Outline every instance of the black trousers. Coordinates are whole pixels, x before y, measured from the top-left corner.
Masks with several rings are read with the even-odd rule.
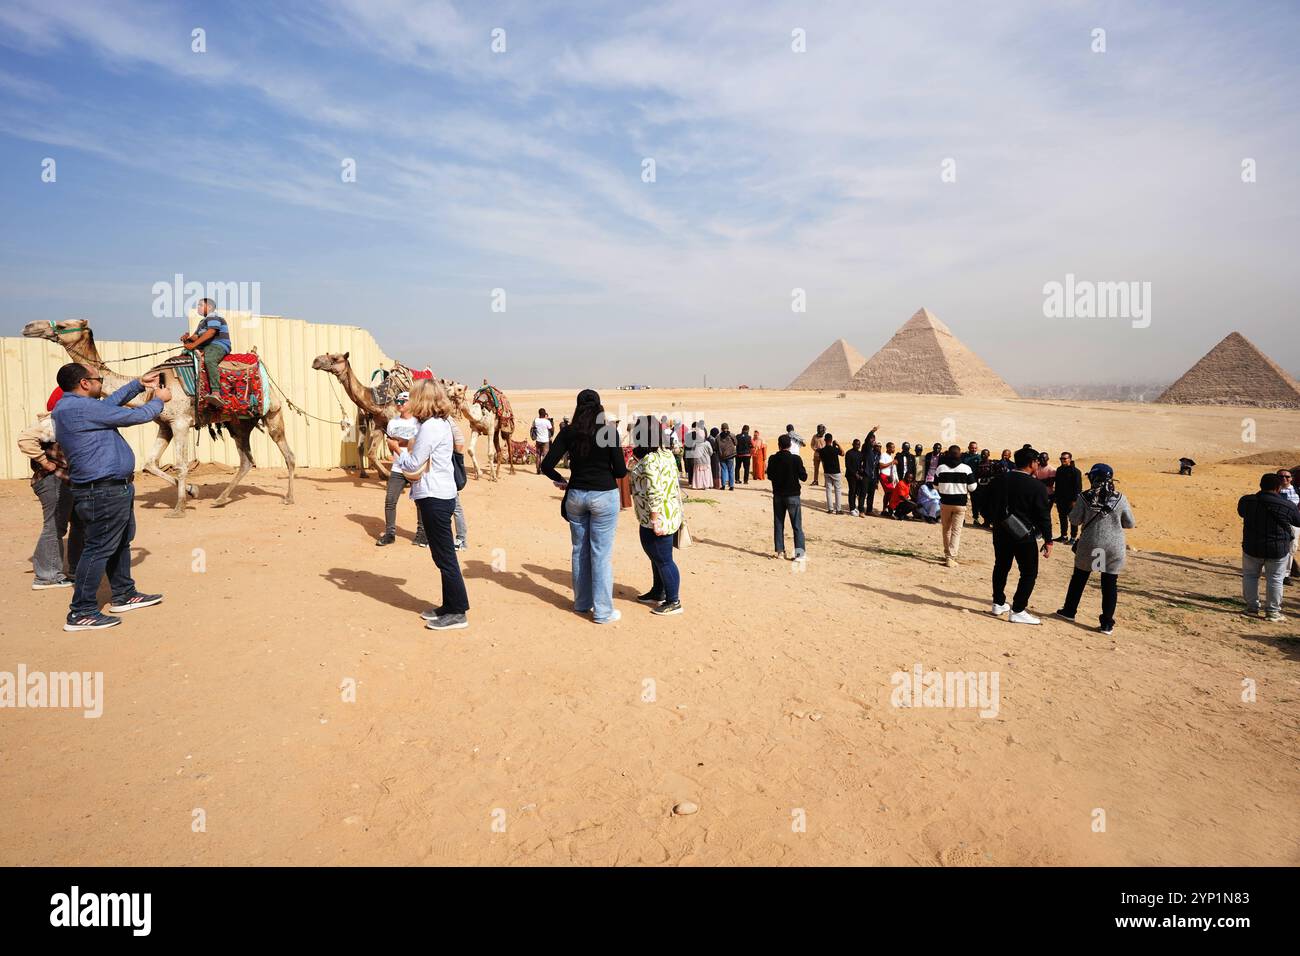
[[[428,541],[430,554],[440,573],[442,590],[442,602],[438,607],[445,614],[466,613],[469,608],[467,593],[459,565],[451,529],[451,522],[455,511],[456,499],[430,498],[416,499]]]
[[[1070,524],[1069,519],[1070,512],[1073,508],[1075,501],[1066,501],[1056,500],[1055,505],[1059,519],[1061,534],[1063,536],[1067,535],[1067,532],[1073,532],[1077,527]],[[1071,537],[1076,536],[1071,533]]]
[[[1114,627],[1114,616],[1117,604],[1118,588],[1118,574],[1101,573],[1102,609],[1098,622],[1104,627]],[[1068,616],[1074,616],[1077,612],[1082,595],[1091,573],[1089,569],[1076,567],[1071,578],[1063,610]]]
[[[878,483],[869,480],[865,482],[865,495],[866,509],[867,513],[874,513],[875,509],[875,499]]]
[[[865,509],[865,481],[862,477],[851,474],[847,476],[849,499],[849,508],[851,512],[855,510],[861,511]]]
[[[738,455],[735,461],[735,471],[733,477],[737,480],[743,480],[742,483],[749,483],[751,455]]]
[[[995,558],[992,574],[993,603],[1000,605],[1007,604],[1005,589],[1012,564],[1016,564],[1019,571],[1019,580],[1011,605],[1013,613],[1026,610],[1034,588],[1038,572],[1038,541],[1032,534],[1019,543],[1002,531],[995,529],[993,535]]]
[[[971,492],[969,496],[970,508],[970,514],[972,523],[978,525],[982,511],[984,487],[977,487],[975,491]]]

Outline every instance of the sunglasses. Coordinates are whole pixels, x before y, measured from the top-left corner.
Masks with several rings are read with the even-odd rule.
[[[86,377],[81,380],[85,381],[102,382],[104,378],[100,377]]]

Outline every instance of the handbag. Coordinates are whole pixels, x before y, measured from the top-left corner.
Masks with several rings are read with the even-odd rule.
[[[569,489],[566,487],[564,494],[561,501],[560,510],[561,518],[568,522],[569,518],[567,511],[567,501],[569,493]]]
[[[1033,531],[1021,518],[1013,513],[1008,512],[1006,516],[998,522],[996,527],[1012,538],[1017,543],[1022,542],[1033,535]]]
[[[464,463],[464,454],[453,451],[452,459],[453,465],[453,471],[455,486],[458,492],[464,489],[467,483],[467,475]]]

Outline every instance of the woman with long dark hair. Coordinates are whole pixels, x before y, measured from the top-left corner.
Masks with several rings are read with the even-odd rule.
[[[611,623],[621,618],[621,612],[613,608],[612,552],[620,505],[617,481],[628,473],[617,429],[607,424],[599,394],[593,389],[584,389],[577,397],[576,407],[570,424],[560,430],[542,463],[542,470],[565,494],[562,510],[570,526],[572,550],[572,575],[576,612],[581,613],[593,612],[596,623]],[[566,480],[555,467],[567,453],[570,463],[570,477]]]

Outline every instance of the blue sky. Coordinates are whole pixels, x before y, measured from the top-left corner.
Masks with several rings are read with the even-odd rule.
[[[368,327],[391,356],[453,376],[531,387],[623,383],[784,385],[833,339],[843,336],[868,355],[922,304],[1013,383],[1172,380],[1230,330],[1240,330],[1288,369],[1300,371],[1295,323],[1300,17],[1296,4],[1028,3],[420,3],[397,0],[198,4],[0,0],[0,324],[12,333],[30,319],[90,317],[102,337],[171,340],[180,323],[151,317],[152,285],[180,273],[192,281],[259,282],[263,312]],[[1069,273],[1091,280],[1152,282],[1152,323],[1043,318],[1043,285]],[[1258,182],[1241,183],[1242,158],[1257,160]],[[791,312],[791,289],[806,289],[807,312]],[[41,182],[43,158],[57,160],[57,183]],[[191,52],[192,29],[206,30],[207,53]],[[491,312],[492,289],[506,289],[506,313]],[[1106,29],[1106,53],[1091,52],[1093,28]],[[341,182],[343,159],[356,159],[357,182]],[[956,182],[941,182],[941,161],[956,160]],[[506,53],[491,52],[493,29],[505,29]],[[806,53],[791,51],[793,29],[806,30]],[[656,182],[641,181],[643,158],[655,159]]]

